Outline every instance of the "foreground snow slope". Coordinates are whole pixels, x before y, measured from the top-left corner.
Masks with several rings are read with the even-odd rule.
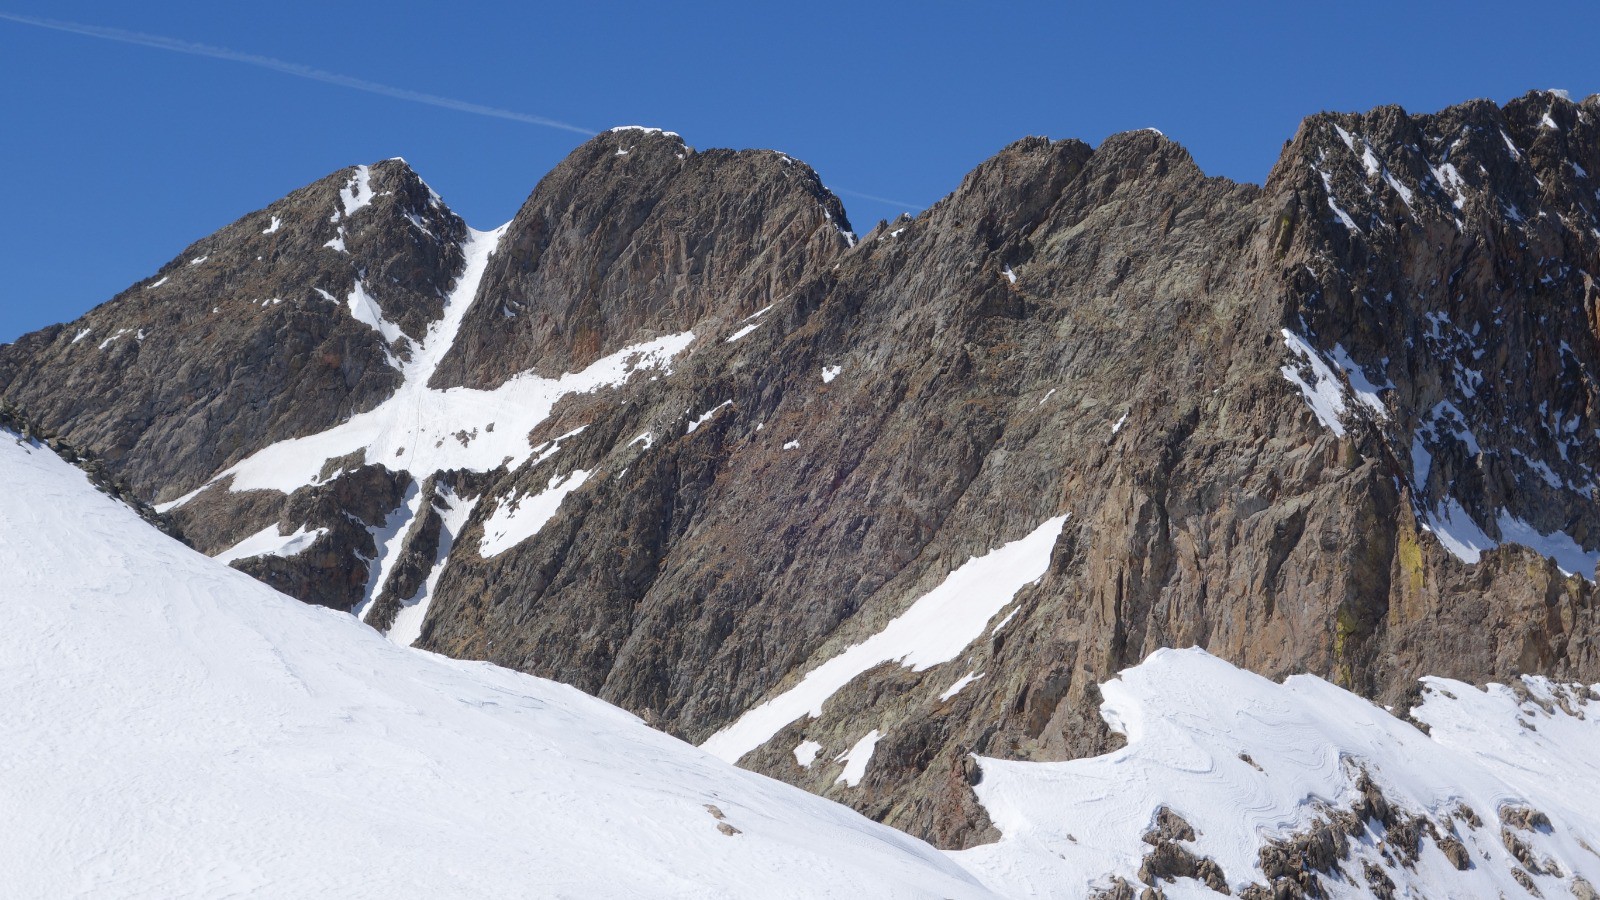
[[[1484,690],[1445,679],[1424,679],[1424,702],[1412,712],[1428,733],[1317,677],[1302,674],[1277,684],[1198,650],[1162,650],[1103,685],[1102,715],[1129,745],[1105,756],[1054,764],[984,760],[977,795],[1004,836],[1000,842],[952,854],[995,888],[1017,896],[1078,898],[1118,877],[1137,885],[1159,809],[1165,805],[1194,827],[1187,851],[1216,863],[1233,894],[1268,881],[1258,855],[1266,840],[1299,836],[1360,803],[1363,771],[1401,820],[1416,820],[1423,834],[1415,860],[1405,862],[1401,838],[1369,818],[1350,841],[1350,855],[1320,879],[1328,895],[1363,898],[1377,893],[1368,863],[1393,882],[1398,897],[1529,897],[1534,886],[1546,897],[1584,896],[1600,879],[1600,706],[1592,689],[1530,677]],[[1166,897],[1219,896],[1193,877],[1163,884]],[[1458,869],[1441,848],[1459,840],[1468,868]],[[1294,865],[1307,858],[1298,848],[1287,856]]]
[[[927,845],[812,795],[722,762],[574,689],[483,664],[459,662],[395,646],[349,616],[297,602],[162,536],[43,448],[23,444],[0,434],[0,469],[9,485],[0,503],[0,726],[1,884],[15,897],[337,896],[341,897],[988,896],[960,867]]]

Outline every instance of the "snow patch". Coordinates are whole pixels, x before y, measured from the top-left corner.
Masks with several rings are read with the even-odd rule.
[[[939,701],[943,702],[950,699],[959,693],[967,686],[973,682],[983,677],[983,673],[970,672],[958,680],[942,693],[938,697]]]
[[[281,535],[278,524],[274,523],[214,556],[217,562],[227,564],[241,560],[265,556],[289,557],[297,555],[307,549],[329,531],[326,527],[307,531],[303,525],[292,534]]]
[[[416,481],[411,481],[401,504],[389,513],[381,525],[367,527],[374,541],[375,555],[369,562],[369,569],[365,593],[352,612],[358,620],[365,621],[374,601],[378,596],[402,553],[406,530],[418,516],[422,500],[422,492]]]
[[[797,763],[801,768],[809,768],[815,760],[822,748],[821,744],[812,740],[804,740],[792,750]]]
[[[1305,339],[1288,329],[1281,329],[1285,342],[1291,351],[1303,360],[1304,366],[1286,365],[1279,369],[1286,379],[1298,387],[1317,419],[1337,436],[1341,437],[1346,433],[1341,418],[1346,408],[1343,388],[1334,372]],[[1302,375],[1302,371],[1309,366],[1311,377],[1309,383]]]
[[[370,168],[366,165],[355,166],[355,172],[344,187],[339,192],[344,217],[347,219],[356,212],[370,204],[375,196],[370,185]]]
[[[845,763],[843,771],[834,783],[843,783],[848,787],[857,787],[865,774],[878,741],[882,736],[877,729],[872,729],[846,752],[835,759]]]
[[[441,523],[438,549],[428,576],[416,595],[403,601],[386,635],[389,640],[400,646],[410,647],[419,638],[434,591],[442,575],[455,542],[477,505],[477,500],[465,500],[458,497],[450,487],[436,487],[435,506],[439,509]]]
[[[535,536],[556,514],[566,496],[580,488],[590,476],[590,471],[576,469],[564,476],[551,476],[546,490],[534,496],[504,497],[485,522],[479,548],[479,555],[486,559],[500,554]]]
[[[940,585],[916,600],[880,631],[809,671],[798,684],[753,708],[709,738],[702,748],[731,763],[770,740],[783,727],[804,716],[819,717],[825,702],[857,676],[884,662],[895,662],[914,671],[922,671],[956,658],[967,646],[983,635],[985,627],[1024,587],[1039,580],[1047,570],[1051,553],[1067,517],[1063,515],[1047,520],[1028,535],[968,561],[950,573]]]
[[[398,325],[388,320],[377,300],[369,294],[362,279],[357,279],[347,299],[346,304],[351,316],[359,322],[371,328],[382,336],[386,344],[391,345],[405,337],[404,333]],[[399,368],[398,363],[391,357],[389,362]]]
[[[821,371],[821,377],[824,383],[829,383],[837,377],[842,370],[841,365],[824,366]]]
[[[718,412],[722,409],[732,405],[732,400],[727,400],[719,404],[692,421],[688,423],[685,434],[689,434],[695,431],[703,424],[711,419]]]

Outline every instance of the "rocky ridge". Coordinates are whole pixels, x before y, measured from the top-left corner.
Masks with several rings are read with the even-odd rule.
[[[1161,647],[1195,645],[1271,677],[1310,671],[1388,704],[1409,705],[1422,674],[1482,682],[1522,673],[1599,680],[1593,583],[1600,542],[1593,500],[1600,331],[1596,292],[1600,102],[1537,92],[1502,106],[1480,101],[1419,117],[1395,108],[1307,118],[1262,187],[1205,177],[1183,149],[1153,131],[1115,135],[1099,146],[1029,137],[1002,150],[929,211],[854,240],[842,207],[803,164],[769,152],[694,151],[669,134],[625,129],[590,140],[542,182],[493,247],[452,320],[472,244],[464,225],[392,163],[371,167],[372,209],[347,209],[362,180],[340,172],[207,239],[161,271],[181,293],[159,301],[141,284],[71,325],[47,329],[0,350],[0,392],[20,400],[158,500],[217,483],[173,512],[197,546],[216,554],[261,531],[322,533],[305,551],[235,563],[305,599],[356,611],[427,649],[495,662],[577,685],[692,741],[704,741],[899,620],[959,569],[1063,516],[1037,580],[1023,586],[951,657],[926,665],[882,658],[772,733],[740,761],[948,847],[969,846],[996,834],[972,791],[974,755],[1024,760],[1071,759],[1118,744],[1098,715],[1098,683]],[[409,371],[440,395],[466,399],[601,366],[621,354],[618,372],[557,390],[511,459],[418,470],[363,452],[328,459],[315,479],[286,490],[232,490],[224,474],[288,438],[309,437],[402,395]],[[260,293],[347,295],[361,278],[398,334],[362,324],[347,303],[261,303],[221,331],[195,313],[248,277],[250,251],[293,221],[306,231]],[[91,357],[73,336],[145,328]],[[238,363],[280,377],[222,380]],[[183,351],[181,371],[137,362]],[[843,778],[859,746],[871,759],[855,779]],[[490,438],[462,427],[463,455]],[[207,279],[211,257],[245,262]],[[440,355],[428,370],[407,368],[416,353]],[[332,345],[339,365],[307,365]]]

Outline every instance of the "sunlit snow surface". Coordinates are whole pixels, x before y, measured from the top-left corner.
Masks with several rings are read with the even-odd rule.
[[[982,759],[983,780],[974,788],[1003,840],[951,854],[1009,896],[1077,897],[1116,874],[1134,883],[1147,846],[1140,841],[1163,804],[1187,819],[1199,834],[1191,851],[1217,861],[1234,890],[1267,880],[1256,866],[1263,839],[1303,831],[1317,818],[1322,804],[1348,809],[1363,766],[1391,803],[1445,825],[1448,813],[1464,801],[1483,821],[1481,830],[1456,824],[1476,866],[1460,873],[1426,837],[1416,869],[1388,868],[1402,896],[1459,897],[1528,896],[1512,877],[1514,862],[1501,840],[1497,811],[1504,804],[1524,805],[1547,814],[1555,825],[1550,833],[1518,832],[1538,856],[1559,859],[1568,877],[1535,876],[1546,897],[1566,897],[1573,866],[1592,884],[1600,884],[1600,857],[1587,850],[1600,834],[1600,703],[1588,703],[1586,717],[1519,704],[1509,688],[1492,687],[1487,693],[1458,682],[1427,678],[1426,703],[1413,713],[1432,727],[1432,737],[1371,703],[1313,676],[1294,676],[1280,684],[1234,667],[1199,650],[1162,650],[1103,686],[1105,720],[1128,738],[1128,746],[1105,756],[1055,764]],[[1345,864],[1350,880],[1327,882],[1335,896],[1368,897],[1359,861]],[[1167,897],[1216,896],[1191,879],[1163,886]],[[1360,859],[1379,860],[1376,833],[1355,845]],[[1527,679],[1533,697],[1548,699],[1555,689],[1542,679]]]
[[[0,465],[9,486],[0,502],[0,617],[0,803],[7,834],[0,846],[0,894],[18,898],[243,897],[986,897],[957,865],[932,848],[828,801],[728,765],[574,689],[481,663],[461,662],[396,646],[350,616],[293,600],[158,533],[50,453],[0,433]]]

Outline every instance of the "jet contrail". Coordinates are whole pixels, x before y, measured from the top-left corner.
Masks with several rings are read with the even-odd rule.
[[[877,202],[901,208],[905,210],[918,209],[918,210],[926,208],[926,204],[917,204],[844,189],[835,187],[829,187],[834,193]]]
[[[585,135],[594,135],[595,131],[547,118],[390,86],[277,59],[208,45],[114,28],[87,25],[0,12],[0,19],[43,28],[107,40],[242,63],[294,76],[406,101],[420,103],[467,113],[482,115],[564,130]]]

